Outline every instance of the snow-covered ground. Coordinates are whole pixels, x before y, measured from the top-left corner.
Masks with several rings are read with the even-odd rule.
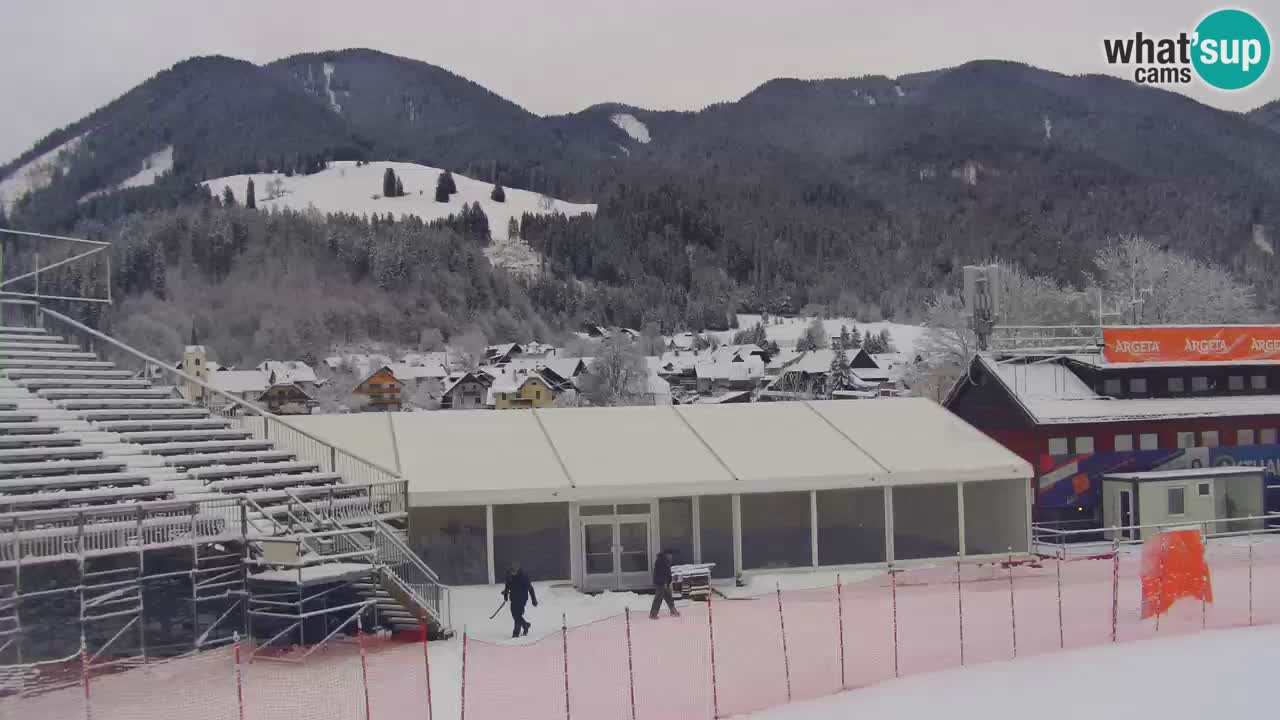
[[[852,329],[855,325],[864,336],[868,333],[877,334],[883,329],[888,329],[897,353],[911,353],[924,330],[923,326],[902,324],[890,322],[860,322],[852,318],[836,318],[821,320],[828,337],[839,335],[842,325]],[[808,317],[779,317],[771,316],[766,327],[766,336],[780,347],[793,347],[798,339],[805,332],[812,320]],[[761,321],[761,316],[756,314],[738,314],[739,329],[749,329]],[[712,333],[722,342],[730,342],[736,330]]]
[[[174,163],[174,146],[168,146],[147,156],[141,163],[141,170],[110,189],[97,190],[87,194],[81,198],[80,203],[112,191],[153,185],[163,175],[172,171]]]
[[[239,202],[244,202],[249,178],[254,180],[257,207],[261,209],[284,208],[299,210],[314,208],[320,211],[419,217],[429,221],[460,213],[463,204],[479,203],[488,218],[494,243],[487,253],[495,264],[518,273],[536,271],[541,259],[526,245],[507,242],[509,220],[523,215],[559,213],[567,215],[594,214],[597,206],[593,204],[577,204],[551,198],[535,192],[505,187],[505,203],[491,200],[493,184],[453,173],[458,192],[446,203],[435,202],[434,192],[441,169],[412,163],[390,162],[372,162],[358,167],[354,161],[334,161],[321,173],[288,177],[279,173],[240,175],[213,179],[203,183],[218,197],[229,186]],[[383,176],[390,167],[402,182],[406,195],[389,199],[381,196]]]
[[[756,720],[830,720],[852,718],[893,718],[897,720],[935,720],[946,717],[992,720],[1072,720],[1076,719],[1105,720],[1134,717],[1173,720],[1263,717],[1276,710],[1269,691],[1280,641],[1280,626],[1217,631],[1134,643],[1102,646],[910,677],[828,697],[766,710],[747,716]]]
[[[611,121],[635,140],[642,144],[647,144],[651,142],[651,136],[647,125],[633,115],[628,113],[620,113],[612,116]]]
[[[80,135],[41,155],[21,166],[8,176],[0,180],[0,204],[6,211],[14,206],[22,197],[31,192],[45,187],[49,184],[56,169],[65,164],[65,156],[74,153],[86,135]]]

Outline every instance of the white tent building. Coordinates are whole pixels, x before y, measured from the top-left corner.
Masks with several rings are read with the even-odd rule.
[[[663,547],[675,550],[678,562],[715,562],[715,577],[792,568],[814,568],[1024,552],[1029,548],[1030,465],[931,401],[913,398],[871,403],[837,402],[553,409],[501,413],[478,411],[311,416],[294,420],[305,429],[386,466],[400,469],[409,486],[411,543],[449,584],[491,583],[500,578],[508,563],[518,559],[536,580],[571,580],[584,591],[648,586],[652,557]]]

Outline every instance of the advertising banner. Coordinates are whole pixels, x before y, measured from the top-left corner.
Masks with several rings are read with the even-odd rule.
[[[1219,327],[1129,327],[1103,328],[1104,356],[1109,363],[1178,362],[1280,360],[1280,326],[1223,326]]]

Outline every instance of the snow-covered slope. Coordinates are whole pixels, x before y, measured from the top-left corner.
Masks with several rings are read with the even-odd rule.
[[[154,184],[161,175],[172,171],[174,162],[174,150],[171,145],[145,158],[141,170],[137,173],[119,184],[116,189],[122,189],[147,186]]]
[[[834,318],[821,320],[828,337],[839,335],[842,325],[852,330],[855,326],[864,337],[867,333],[877,334],[884,329],[888,329],[896,351],[902,353],[911,353],[924,330],[922,326],[901,324],[890,322],[859,322],[852,318]],[[798,338],[802,336],[813,319],[808,317],[781,317],[771,316],[766,327],[766,336],[783,348],[794,346]],[[749,329],[761,321],[761,316],[753,314],[738,314],[739,329]],[[730,342],[735,331],[713,333],[723,342]]]
[[[11,208],[23,197],[30,192],[44,188],[51,182],[55,170],[66,165],[65,157],[75,152],[86,135],[80,135],[45,153],[26,163],[0,181],[0,204],[6,211]]]
[[[1280,628],[1272,627],[1231,630],[1105,646],[915,676],[816,700],[779,707],[749,715],[757,720],[830,720],[850,718],[893,718],[897,720],[933,720],[949,717],[989,720],[1051,720],[1145,718],[1164,720],[1201,720],[1205,718],[1261,718],[1276,710],[1270,692]]]
[[[631,114],[627,113],[620,113],[612,116],[611,121],[635,140],[643,144],[648,144],[652,139],[647,125]]]
[[[505,187],[506,202],[491,201],[492,184],[457,174],[453,175],[458,192],[446,203],[435,202],[434,193],[440,169],[411,163],[389,162],[373,162],[360,166],[350,161],[336,161],[320,173],[287,177],[280,173],[230,176],[211,180],[203,183],[218,197],[227,186],[231,188],[238,202],[244,202],[249,177],[253,178],[258,209],[285,208],[301,210],[313,207],[322,212],[340,212],[402,216],[414,215],[428,221],[460,213],[462,205],[479,202],[487,216],[494,238],[506,239],[508,220],[526,213],[537,214],[562,213],[568,215],[590,214],[596,211],[595,204],[576,204],[550,198],[534,192]],[[391,168],[402,183],[406,196],[394,198],[382,197],[382,182],[386,168]],[[276,182],[281,195],[273,198]]]

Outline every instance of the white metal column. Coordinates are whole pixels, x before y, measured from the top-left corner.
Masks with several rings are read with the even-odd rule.
[[[886,557],[886,562],[893,562],[895,558],[894,537],[893,506],[893,488],[887,485],[884,489],[885,531],[886,535],[885,541]]]
[[[959,536],[958,540],[959,556],[963,557],[967,556],[965,524],[964,482],[958,482],[956,486],[957,487],[958,519],[958,532]]]
[[[740,499],[740,495],[736,494],[731,496],[731,506],[732,528],[734,555],[734,571],[735,577],[741,573],[743,569],[742,546],[742,536]]]
[[[815,568],[819,566],[818,527],[818,508],[817,504],[816,491],[811,490],[809,493],[810,503],[810,519],[811,561],[811,566]]]
[[[486,543],[488,578],[489,584],[496,584],[494,549],[494,539],[493,506],[488,503],[485,507]]]
[[[701,525],[700,516],[700,496],[694,496],[691,497],[692,507],[693,558],[695,564],[702,563]]]

